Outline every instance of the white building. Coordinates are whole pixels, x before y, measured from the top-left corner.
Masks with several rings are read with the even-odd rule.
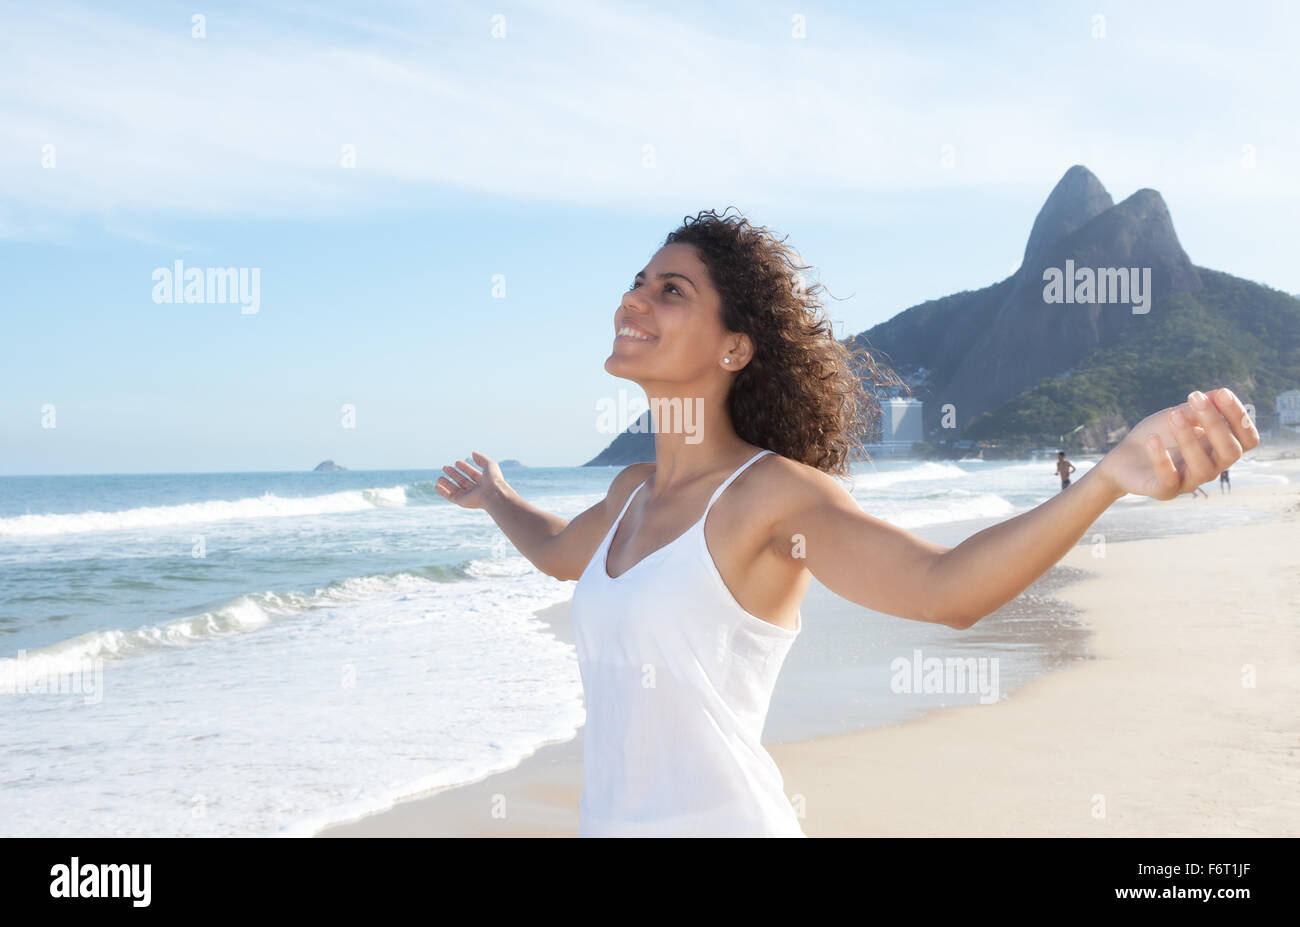
[[[1300,433],[1300,390],[1287,390],[1286,393],[1279,393],[1273,404],[1273,419],[1279,430],[1286,429],[1290,432]]]
[[[1295,431],[1300,431],[1300,390],[1292,389],[1277,395],[1275,402],[1275,408],[1276,420],[1279,427]]]
[[[873,453],[902,454],[910,451],[914,443],[923,440],[922,416],[923,404],[920,400],[909,398],[889,398],[879,400],[882,414],[880,442],[868,445],[868,450]]]

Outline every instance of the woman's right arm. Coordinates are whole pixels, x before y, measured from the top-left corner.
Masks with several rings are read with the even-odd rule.
[[[463,461],[456,461],[457,467],[443,466],[446,477],[439,478],[435,489],[445,497],[464,508],[481,508],[489,514],[520,553],[542,572],[561,580],[578,579],[634,487],[647,478],[654,464],[646,463],[629,465],[616,475],[605,498],[570,520],[540,510],[523,499],[504,479],[495,461],[476,452],[472,454],[482,471]]]

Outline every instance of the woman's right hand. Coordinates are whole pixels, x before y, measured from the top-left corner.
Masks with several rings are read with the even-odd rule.
[[[449,465],[442,468],[447,475],[438,479],[435,488],[443,497],[456,504],[469,509],[484,508],[487,496],[502,487],[505,481],[498,464],[493,460],[475,451],[471,455],[483,470],[477,469],[463,460],[458,460],[455,467]]]

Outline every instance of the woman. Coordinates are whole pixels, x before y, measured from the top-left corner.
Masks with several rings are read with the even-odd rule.
[[[614,345],[604,369],[643,388],[655,414],[655,462],[627,466],[614,478],[604,499],[570,521],[535,509],[513,491],[493,460],[478,453],[445,469],[438,492],[458,505],[487,511],[519,551],[539,569],[561,580],[578,580],[571,608],[587,710],[579,835],[803,835],[779,773],[759,739],[783,657],[802,628],[800,606],[812,576],[851,602],[898,617],[965,629],[1015,597],[1061,558],[1105,509],[1127,492],[1169,500],[1217,475],[1260,440],[1239,399],[1225,388],[1149,416],[1068,489],[1027,512],[980,531],[953,548],[930,543],[862,511],[836,477],[849,474],[850,455],[879,409],[860,385],[863,370],[877,383],[888,379],[865,352],[853,353],[834,338],[814,288],[805,288],[797,255],[763,228],[710,211],[686,219],[634,280],[614,314]],[[671,413],[689,402],[699,430],[676,427]]]

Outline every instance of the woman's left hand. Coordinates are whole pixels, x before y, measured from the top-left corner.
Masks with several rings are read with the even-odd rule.
[[[1220,388],[1207,396],[1199,391],[1190,392],[1187,402],[1156,412],[1140,422],[1093,468],[1120,492],[1167,500],[1192,491],[1234,464],[1244,452],[1260,445],[1259,433],[1238,398],[1228,388]]]

